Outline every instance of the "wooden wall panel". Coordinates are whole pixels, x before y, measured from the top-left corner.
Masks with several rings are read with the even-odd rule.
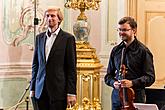
[[[163,67],[164,67],[165,63],[165,54],[164,50],[165,46],[164,40],[165,42],[165,30],[164,32],[165,26],[165,1],[163,0],[127,0],[127,15],[129,16],[133,16],[137,21],[138,25],[137,38],[141,41],[150,49],[154,56],[154,62],[156,74],[156,81],[153,86],[159,87],[163,87],[165,83],[165,71]],[[132,9],[132,7],[136,7],[136,9]]]

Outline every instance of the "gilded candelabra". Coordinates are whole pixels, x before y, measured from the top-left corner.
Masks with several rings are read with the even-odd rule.
[[[80,14],[78,17],[76,22],[73,26],[73,31],[75,35],[76,39],[76,43],[77,61],[77,102],[75,106],[73,107],[68,107],[67,110],[101,110],[101,104],[100,87],[100,69],[102,66],[96,54],[96,50],[90,45],[88,41],[88,37],[90,32],[90,25],[85,14],[85,10],[93,9],[94,10],[98,10],[99,8],[99,2],[100,4],[101,0],[67,0],[66,4],[65,2],[65,7],[67,8],[71,8],[76,10],[78,9],[80,10]]]
[[[76,10],[79,9],[81,13],[80,14],[77,19],[80,20],[87,20],[87,18],[85,14],[85,10],[93,9],[94,10],[98,10],[100,5],[98,4],[102,1],[100,0],[67,0],[66,4],[65,2],[65,7],[67,8],[71,8]]]

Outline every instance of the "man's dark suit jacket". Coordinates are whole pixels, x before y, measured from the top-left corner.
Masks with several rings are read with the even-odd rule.
[[[76,60],[77,62],[76,55],[76,49],[75,40],[74,36],[60,29],[60,30],[54,42],[48,57],[47,61],[46,62],[45,53],[45,49],[46,37],[46,32],[40,33],[40,34],[36,36],[36,40],[34,53],[32,67],[32,71],[31,90],[35,91],[35,96],[38,100],[40,98],[43,88],[44,84],[46,84],[47,92],[48,90],[48,95],[52,98],[56,100],[61,100],[66,99],[66,95],[69,94],[76,94],[76,82],[77,78],[76,71]]]

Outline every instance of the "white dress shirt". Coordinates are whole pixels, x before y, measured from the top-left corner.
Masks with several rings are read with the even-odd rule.
[[[46,38],[45,50],[46,62],[47,60],[52,47],[57,35],[58,35],[58,34],[60,30],[60,29],[59,27],[56,31],[52,32],[51,33],[51,29],[49,27],[46,33],[47,39]],[[48,33],[50,33],[50,37],[49,34]]]

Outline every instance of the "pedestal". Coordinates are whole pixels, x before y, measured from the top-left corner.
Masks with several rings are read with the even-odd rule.
[[[77,102],[75,106],[71,109],[70,107],[70,110],[101,110],[101,95],[100,90],[101,92],[100,85],[100,69],[102,66],[100,63],[99,59],[97,57],[95,49],[91,47],[89,43],[87,42],[81,41],[77,41],[76,45],[77,57]]]

